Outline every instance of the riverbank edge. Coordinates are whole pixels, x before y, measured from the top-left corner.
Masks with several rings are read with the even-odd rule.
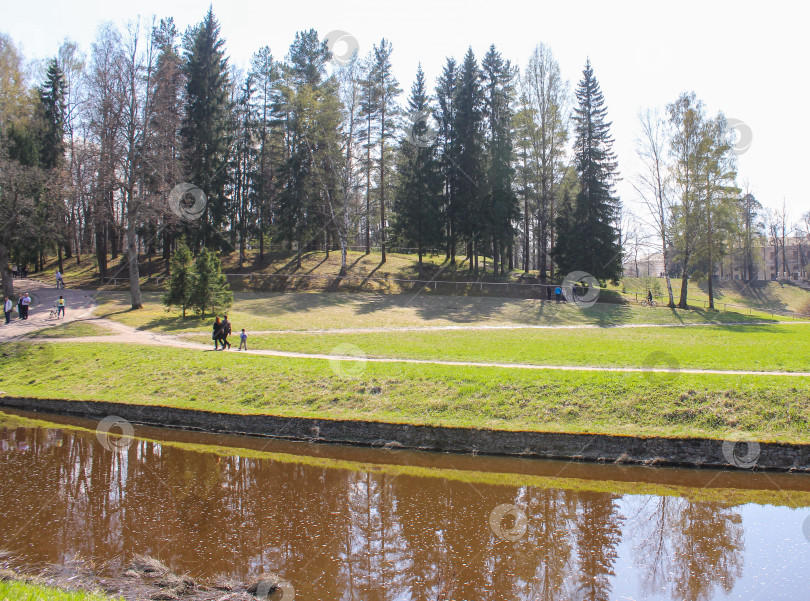
[[[676,466],[681,467],[810,472],[810,444],[759,442],[743,437],[732,439],[645,437],[618,435],[498,430],[369,421],[262,415],[245,415],[150,405],[133,405],[103,401],[86,401],[0,396],[0,407],[4,407],[100,420],[113,417],[135,424],[226,434],[254,436],[322,443],[466,454],[479,454],[594,462]]]

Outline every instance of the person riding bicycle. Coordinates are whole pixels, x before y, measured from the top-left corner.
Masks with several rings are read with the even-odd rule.
[[[650,305],[652,305],[653,299],[653,295],[651,291],[652,290],[648,290],[647,296],[647,300]]]

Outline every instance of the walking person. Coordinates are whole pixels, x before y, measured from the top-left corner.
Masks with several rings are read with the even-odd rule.
[[[57,269],[56,274],[55,272],[56,283],[56,287],[57,289],[64,288],[63,276],[59,270]]]
[[[59,299],[57,302],[57,319],[59,319],[60,314],[64,319],[65,315],[65,299],[60,295]]]
[[[561,286],[557,285],[554,290],[554,291],[556,298],[556,303],[559,303],[561,299],[562,294],[562,290]]]
[[[221,340],[222,348],[225,349],[225,345],[227,345],[227,348],[230,349],[232,345],[228,342],[227,338],[232,332],[231,327],[232,327],[227,315],[224,315],[222,323],[222,335]]]
[[[9,297],[5,297],[4,302],[4,308],[5,324],[8,325],[11,319],[11,314],[13,310],[14,304]]]
[[[244,346],[244,350],[248,350],[247,347],[247,335],[244,328],[241,330],[240,337],[240,342],[239,349],[237,350],[242,350]]]
[[[222,329],[222,324],[219,317],[217,316],[213,325],[212,334],[212,338],[215,343],[215,350],[218,350],[218,344],[221,337]],[[224,349],[224,343],[223,346]]]

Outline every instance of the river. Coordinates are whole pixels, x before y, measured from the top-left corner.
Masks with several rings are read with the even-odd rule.
[[[157,557],[174,571],[202,579],[225,577],[241,580],[270,571],[281,576],[299,600],[434,601],[450,590],[449,600],[477,600],[797,600],[810,598],[810,475],[758,473],[591,464],[531,459],[457,455],[313,444],[135,426],[132,439],[97,435],[97,422],[4,410],[0,415],[0,548],[16,566],[30,570],[88,560],[113,574],[122,572],[136,553]]]

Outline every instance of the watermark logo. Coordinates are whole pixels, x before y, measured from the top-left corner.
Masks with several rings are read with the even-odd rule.
[[[186,182],[176,184],[169,194],[168,202],[170,210],[180,218],[186,221],[197,221],[203,214],[207,205],[207,198],[204,192],[198,187],[193,184]]]
[[[292,601],[295,597],[295,590],[292,584],[286,580],[273,577],[266,578],[259,582],[257,586],[255,596],[257,599],[266,600],[272,593],[273,597],[273,601]]]
[[[438,129],[433,125],[432,118],[432,111],[426,109],[419,111],[413,111],[408,114],[408,120],[406,128],[406,140],[417,147],[424,148],[430,148],[435,142],[438,136]]]
[[[742,120],[734,118],[727,118],[726,121],[729,135],[734,137],[732,151],[738,156],[743,154],[748,151],[751,146],[753,138],[753,132],[750,126]]]
[[[596,304],[600,294],[601,290],[600,284],[596,278],[586,272],[580,271],[575,271],[568,274],[563,281],[562,287],[566,294],[567,300],[572,301],[582,308],[589,308]]]
[[[340,30],[335,30],[327,33],[324,39],[328,49],[332,55],[331,62],[340,67],[348,65],[359,49],[359,44],[356,38],[347,32]]]
[[[806,540],[810,543],[810,515],[805,518],[805,519],[802,526],[802,531],[804,536]]]
[[[330,354],[336,357],[328,359],[333,372],[340,377],[350,379],[358,379],[365,372],[367,365],[367,356],[358,346],[348,343],[342,343],[333,348]]]
[[[512,542],[516,541],[523,537],[526,533],[528,528],[528,519],[525,513],[519,508],[512,504],[500,504],[491,511],[489,518],[489,524],[492,531],[498,538]]]
[[[642,362],[642,368],[645,378],[650,379],[657,377],[664,379],[673,379],[680,373],[680,365],[677,359],[672,355],[663,351],[653,351],[645,356]]]
[[[749,469],[755,466],[760,455],[760,446],[758,442],[746,436],[741,435],[730,440],[727,440],[722,443],[722,453],[727,462],[739,468],[745,469]]]
[[[121,449],[126,449],[132,444],[134,433],[134,429],[131,423],[121,417],[115,416],[109,416],[102,419],[99,423],[96,429],[96,438],[104,449],[111,452]],[[114,430],[120,430],[120,435],[112,432]]]

